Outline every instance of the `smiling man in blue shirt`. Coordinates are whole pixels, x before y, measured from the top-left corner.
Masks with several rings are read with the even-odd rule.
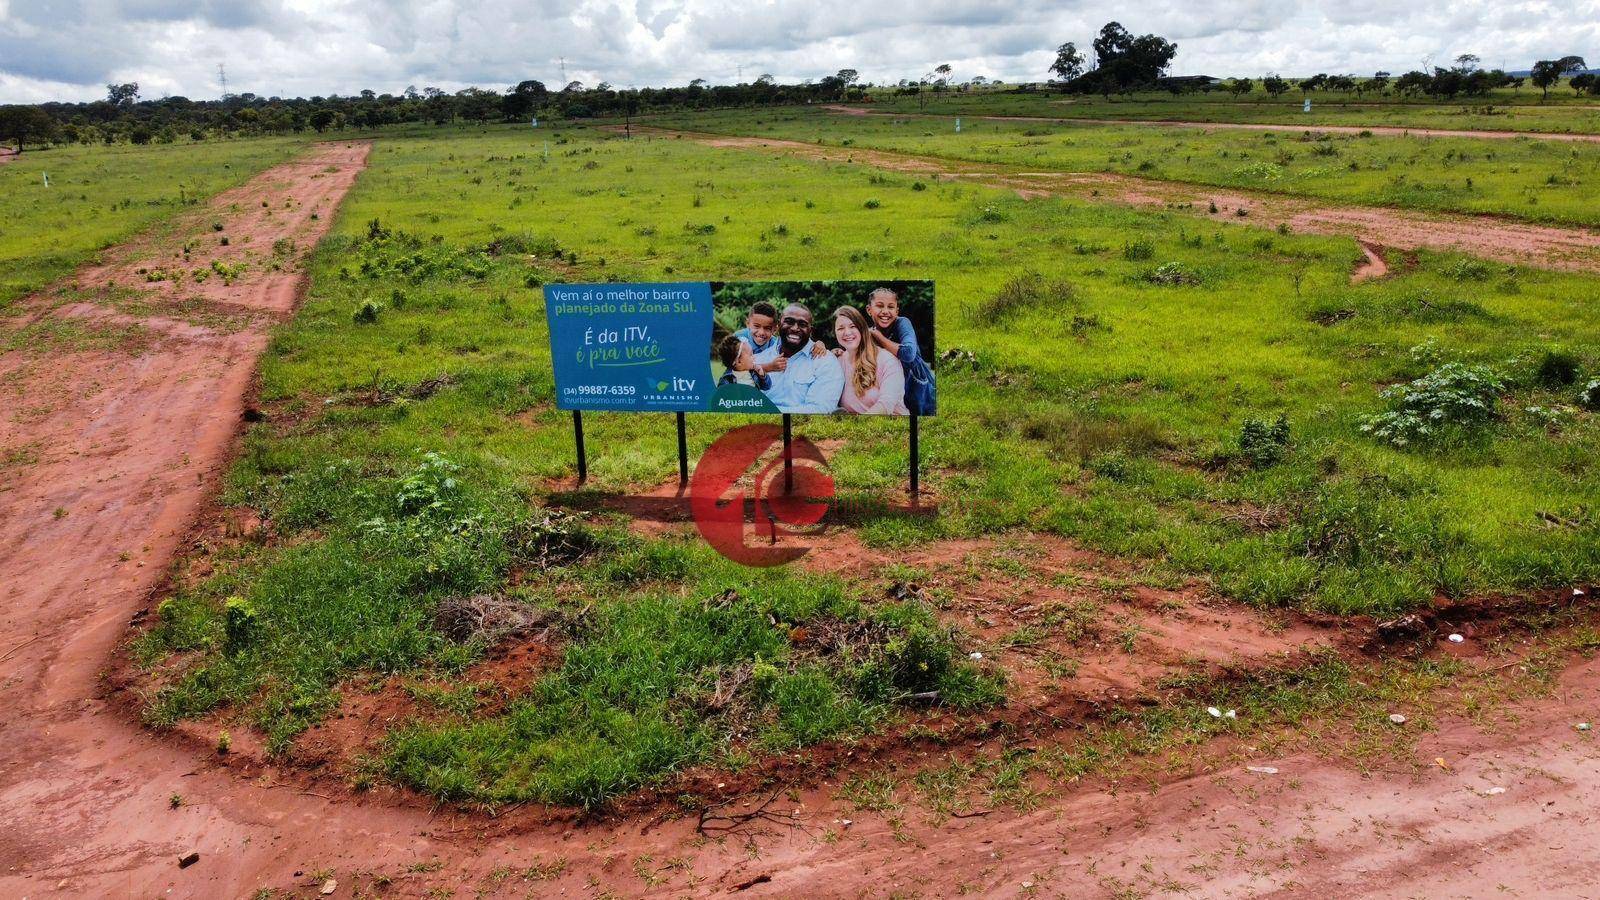
[[[790,304],[783,311],[779,321],[780,353],[788,362],[784,370],[771,372],[772,386],[766,393],[769,399],[784,413],[832,414],[838,409],[844,386],[844,373],[837,360],[831,354],[813,355],[812,316],[808,308],[799,304]]]

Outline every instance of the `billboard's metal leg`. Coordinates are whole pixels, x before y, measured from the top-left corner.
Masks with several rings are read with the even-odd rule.
[[[791,415],[786,413],[782,415],[782,429],[785,482],[785,495],[792,494],[793,490],[793,462],[791,442],[792,436]]]
[[[919,417],[916,413],[911,413],[909,423],[909,459],[910,481],[910,495],[916,499],[919,495]]]
[[[579,486],[583,485],[587,479],[587,461],[585,448],[581,410],[573,410],[573,421]]]
[[[688,485],[689,473],[687,453],[686,428],[686,421],[685,412],[676,412],[676,421],[678,448],[678,457],[680,473],[680,486]]]

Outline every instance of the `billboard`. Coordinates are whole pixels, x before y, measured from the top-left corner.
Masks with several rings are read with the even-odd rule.
[[[710,282],[546,285],[544,289],[559,409],[575,410],[870,415],[936,414],[934,287],[932,281],[874,281]]]

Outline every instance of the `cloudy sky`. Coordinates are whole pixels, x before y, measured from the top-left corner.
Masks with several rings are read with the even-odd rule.
[[[397,92],[409,85],[457,89],[470,85],[501,89],[528,77],[559,85],[563,57],[567,79],[627,86],[681,84],[697,77],[728,83],[769,73],[783,81],[819,77],[848,66],[877,82],[917,77],[941,62],[952,65],[956,79],[1043,80],[1056,44],[1072,39],[1085,46],[1101,24],[1114,18],[1137,33],[1155,32],[1179,43],[1175,74],[1236,74],[1401,71],[1473,51],[1490,67],[1525,68],[1535,59],[1578,53],[1600,66],[1600,0],[1411,0],[1349,0],[1327,3],[1274,0],[1216,0],[1129,10],[1125,3],[1090,0],[523,0],[389,0],[385,2],[326,2],[322,0],[0,0],[0,103],[101,98],[106,82],[138,81],[147,99],[170,94],[200,99],[219,96],[218,63],[226,64],[229,91],[281,96]]]

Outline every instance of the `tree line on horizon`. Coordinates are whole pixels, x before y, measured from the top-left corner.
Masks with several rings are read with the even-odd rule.
[[[683,86],[619,90],[606,82],[591,87],[573,80],[556,91],[531,78],[501,91],[470,87],[451,93],[435,87],[408,87],[397,95],[364,90],[352,96],[262,97],[252,93],[229,94],[217,100],[194,100],[179,96],[142,100],[138,83],[110,84],[102,101],[0,105],[0,140],[14,144],[20,154],[27,145],[115,143],[170,143],[184,137],[197,141],[217,137],[376,128],[410,124],[517,122],[540,116],[568,119],[623,116],[671,110],[789,105],[866,99],[869,87],[917,97],[920,103],[948,92],[1000,87],[1004,83],[978,76],[957,84],[949,64],[939,64],[919,78],[878,86],[862,84],[857,70],[847,68],[815,81],[779,85],[770,74],[744,84],[714,86],[699,78]],[[1565,78],[1574,91],[1600,94],[1600,77],[1587,73],[1584,59],[1576,55],[1536,62],[1526,78],[1481,68],[1475,54],[1458,55],[1453,66],[1407,72],[1397,77],[1381,71],[1369,78],[1325,73],[1297,80],[1271,74],[1261,79],[1166,75],[1179,49],[1175,43],[1154,34],[1134,35],[1117,22],[1109,22],[1091,42],[1092,60],[1072,41],[1058,46],[1046,89],[1107,96],[1154,90],[1178,94],[1224,90],[1241,96],[1259,89],[1273,98],[1296,89],[1308,96],[1315,90],[1441,99],[1485,96],[1492,90],[1531,83],[1546,95]],[[1037,84],[1020,84],[1009,89],[1023,92],[1040,90]]]
[[[1366,79],[1354,75],[1321,73],[1298,80],[1270,74],[1260,80],[1261,90],[1276,97],[1295,89],[1308,96],[1315,91],[1332,91],[1413,97],[1425,95],[1442,101],[1462,96],[1482,97],[1499,88],[1519,89],[1529,81],[1547,97],[1550,90],[1570,75],[1569,86],[1578,93],[1600,94],[1600,77],[1583,71],[1588,67],[1583,57],[1575,55],[1535,62],[1528,76],[1514,76],[1498,69],[1483,69],[1478,55],[1467,53],[1456,56],[1453,67],[1432,67],[1432,71],[1412,70],[1397,76],[1383,70]],[[1112,95],[1164,89],[1176,95],[1193,91],[1225,90],[1240,95],[1251,93],[1258,85],[1253,78],[1216,79],[1205,76],[1166,76],[1178,45],[1152,33],[1136,37],[1117,21],[1105,24],[1091,44],[1094,63],[1073,41],[1060,45],[1049,71],[1056,77],[1051,87],[1068,93]]]

